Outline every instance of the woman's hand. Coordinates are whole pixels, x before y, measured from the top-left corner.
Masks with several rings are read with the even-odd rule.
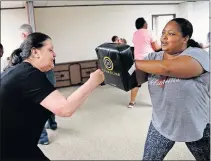
[[[104,73],[99,69],[94,72],[90,74],[90,82],[91,80],[94,84],[98,85],[100,84],[104,81],[105,77],[104,79]]]

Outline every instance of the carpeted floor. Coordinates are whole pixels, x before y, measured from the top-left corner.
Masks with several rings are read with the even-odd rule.
[[[90,96],[82,107],[75,112],[70,118],[66,118],[56,117],[58,125],[58,129],[55,131],[48,130],[49,137],[50,141],[50,145],[39,145],[43,152],[52,160],[141,160],[142,158],[146,136],[151,117],[152,107],[147,85],[145,83],[140,89],[137,98],[137,105],[131,109],[127,108],[130,94],[119,89],[107,85],[98,87]],[[188,150],[184,143],[176,143],[164,160],[194,160],[193,156]],[[65,88],[59,89],[66,97],[79,87],[72,87],[70,88]]]

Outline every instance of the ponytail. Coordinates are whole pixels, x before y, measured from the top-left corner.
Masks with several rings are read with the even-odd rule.
[[[189,47],[193,47],[202,48],[202,47],[199,43],[192,39],[189,39],[187,45],[187,49]]]
[[[22,52],[21,48],[17,48],[19,49],[14,50],[11,55],[9,59],[9,63],[7,67],[8,68],[12,66],[14,66],[21,63],[23,60],[21,56],[21,52]]]

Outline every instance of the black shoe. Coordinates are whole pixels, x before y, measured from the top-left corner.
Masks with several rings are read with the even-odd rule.
[[[53,124],[50,125],[49,123],[45,126],[47,130],[48,129],[55,130],[57,129],[57,123]]]

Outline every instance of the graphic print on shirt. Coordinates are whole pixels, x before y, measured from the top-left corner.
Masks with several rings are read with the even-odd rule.
[[[164,87],[165,84],[176,83],[177,83],[181,81],[181,79],[177,78],[171,78],[166,76],[156,75],[151,75],[148,79],[148,84],[153,86],[157,86]]]

